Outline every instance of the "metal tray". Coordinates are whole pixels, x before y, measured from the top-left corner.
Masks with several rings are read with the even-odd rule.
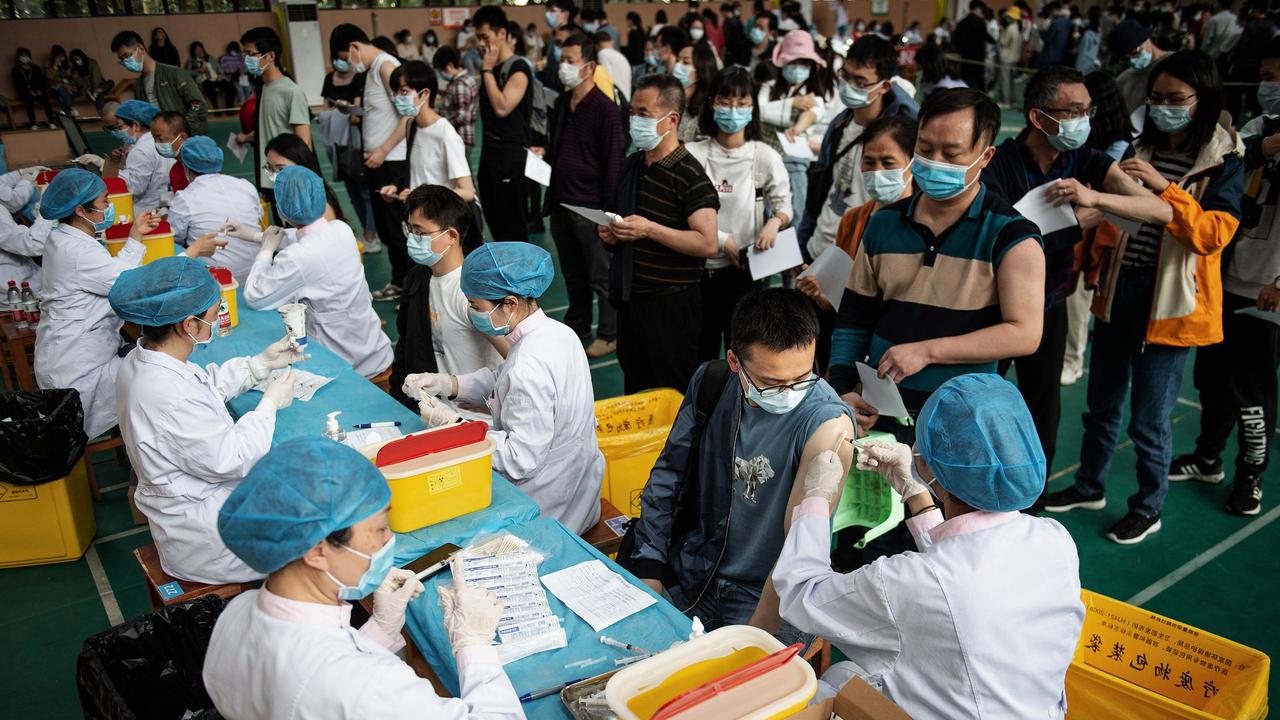
[[[601,675],[584,680],[561,690],[560,697],[569,715],[576,720],[612,720],[616,717],[609,710],[584,710],[579,706],[578,699],[585,696],[604,690],[609,679],[622,668],[619,668]]]

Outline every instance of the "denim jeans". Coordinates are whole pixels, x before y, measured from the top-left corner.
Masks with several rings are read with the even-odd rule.
[[[764,587],[723,578],[715,578],[694,607],[685,613],[690,617],[698,617],[708,632],[728,625],[744,625],[749,623],[759,601]],[[807,648],[815,636],[801,631],[784,620],[774,636],[786,645],[801,641]],[[677,588],[670,589],[673,604],[682,609],[689,604]]]
[[[798,223],[798,219],[803,215],[806,204],[807,192],[807,172],[811,161],[783,155],[783,163],[788,175],[792,194],[792,212],[791,216],[793,223]]]
[[[1147,517],[1159,516],[1168,490],[1168,471],[1172,456],[1172,417],[1189,348],[1144,344],[1154,288],[1154,268],[1126,268],[1121,271],[1111,306],[1111,320],[1095,322],[1087,396],[1087,412],[1083,415],[1084,433],[1081,451],[1081,464],[1076,476],[1076,487],[1086,495],[1102,495],[1118,438],[1127,389],[1130,395],[1130,420],[1127,430],[1136,450],[1138,491],[1129,498],[1129,509]]]

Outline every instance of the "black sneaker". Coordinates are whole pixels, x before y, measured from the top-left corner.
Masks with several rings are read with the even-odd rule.
[[[1161,524],[1159,516],[1149,517],[1131,511],[1107,531],[1105,537],[1113,542],[1124,545],[1137,544],[1151,534],[1161,529]]]
[[[1227,511],[1233,514],[1252,516],[1260,513],[1262,493],[1261,482],[1261,476],[1257,475],[1237,474],[1232,485],[1229,499],[1225,507]]]
[[[1044,510],[1048,512],[1064,512],[1075,509],[1082,509],[1097,511],[1104,509],[1106,505],[1106,499],[1101,495],[1093,496],[1084,494],[1074,485],[1063,490],[1049,493],[1044,499]]]
[[[1220,484],[1225,477],[1222,460],[1218,459],[1210,461],[1192,454],[1186,454],[1174,458],[1171,463],[1168,480],[1173,481],[1180,481],[1193,480],[1213,484]]]

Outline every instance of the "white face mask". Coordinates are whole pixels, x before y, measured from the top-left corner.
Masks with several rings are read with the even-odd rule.
[[[563,86],[570,91],[575,88],[583,82],[584,78],[581,77],[581,66],[570,64],[562,62],[559,66],[558,71],[558,77]]]

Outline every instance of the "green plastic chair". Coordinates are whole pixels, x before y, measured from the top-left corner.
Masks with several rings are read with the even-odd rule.
[[[861,539],[853,546],[861,550],[869,542],[889,531],[903,521],[905,513],[902,499],[889,483],[874,471],[861,471],[852,466],[845,480],[844,489],[832,520],[833,542],[835,533],[849,527],[858,526],[869,528]],[[864,439],[896,440],[890,433],[871,432]]]

